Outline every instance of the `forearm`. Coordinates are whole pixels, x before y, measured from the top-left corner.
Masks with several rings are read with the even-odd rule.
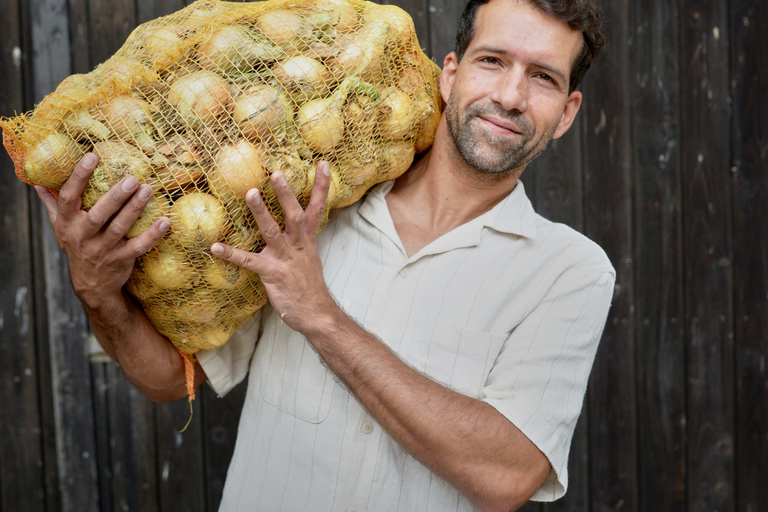
[[[494,408],[479,400],[463,395],[437,383],[408,366],[376,338],[339,311],[322,323],[323,327],[312,332],[307,337],[329,367],[396,441],[415,458],[455,487],[484,510],[513,510],[527,501],[547,475],[549,464],[541,453],[522,433]]]
[[[156,330],[142,310],[124,291],[121,295],[89,303],[82,301],[93,332],[107,354],[117,362],[128,379],[141,391],[153,401],[162,402],[170,401],[185,397],[187,393],[183,358],[168,340]],[[200,365],[195,363],[195,387],[199,386],[205,379],[205,374]]]

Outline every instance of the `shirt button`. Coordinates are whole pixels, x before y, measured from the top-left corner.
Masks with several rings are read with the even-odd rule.
[[[406,277],[409,275],[410,271],[411,270],[407,267],[404,267],[404,268],[400,270],[399,275],[402,277]]]
[[[363,433],[368,434],[372,433],[374,428],[372,423],[368,422],[366,422],[362,424],[361,429]]]

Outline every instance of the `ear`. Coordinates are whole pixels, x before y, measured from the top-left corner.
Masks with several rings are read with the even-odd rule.
[[[447,103],[452,89],[458,67],[458,60],[455,52],[450,52],[445,58],[439,84],[442,98]]]
[[[578,91],[574,91],[569,96],[566,104],[559,124],[553,136],[555,140],[566,133],[572,124],[574,120],[582,102],[582,94]]]

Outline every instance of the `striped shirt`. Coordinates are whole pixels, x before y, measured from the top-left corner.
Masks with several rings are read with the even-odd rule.
[[[512,192],[490,210],[432,242],[409,258],[396,231],[385,200],[393,181],[375,186],[364,199],[349,207],[332,212],[331,221],[317,238],[327,286],[341,307],[363,327],[377,336],[409,365],[454,390],[489,403],[521,430],[546,456],[554,469],[532,499],[549,502],[563,495],[568,483],[567,460],[574,428],[581,409],[588,378],[613,294],[615,273],[604,252],[590,240],[564,225],[550,222],[535,213],[520,181]],[[222,348],[198,355],[214,390],[221,396],[248,375],[248,389],[220,510],[228,512],[263,511],[327,511],[436,512],[477,510],[459,492],[419,463],[395,442],[326,367],[304,337],[288,328],[268,305],[245,323]]]

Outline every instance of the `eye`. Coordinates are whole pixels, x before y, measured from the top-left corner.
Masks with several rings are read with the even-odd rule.
[[[479,61],[486,64],[495,65],[499,64],[500,62],[498,58],[491,56],[480,57]]]
[[[538,73],[534,75],[534,77],[542,80],[554,83],[556,83],[554,79],[545,73]]]

